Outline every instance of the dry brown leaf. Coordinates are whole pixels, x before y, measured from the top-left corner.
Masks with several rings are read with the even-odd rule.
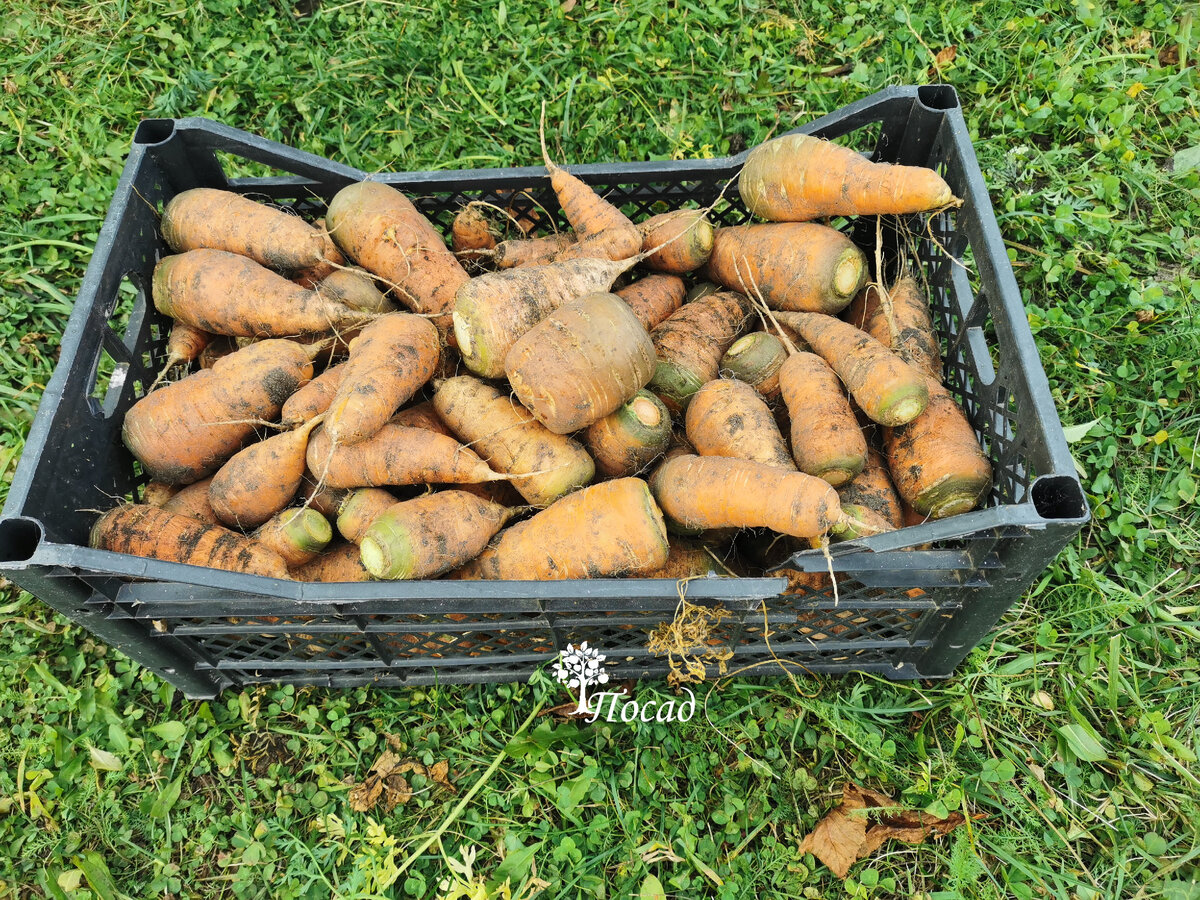
[[[932,79],[940,78],[943,70],[955,60],[957,53],[957,45],[949,45],[938,52],[935,56],[933,64],[928,71],[929,77]]]
[[[897,807],[894,801],[885,795],[847,782],[843,788],[842,803],[830,811],[802,841],[799,848],[801,852],[811,852],[839,878],[845,878],[854,862],[873,854],[886,840],[895,839],[911,843],[922,843],[931,835],[944,835],[963,824],[966,817],[956,812],[943,819],[915,810]],[[868,819],[871,810],[887,810],[876,813]]]
[[[370,812],[383,798],[385,811],[389,812],[398,805],[408,802],[413,797],[413,791],[405,775],[415,773],[429,779],[453,792],[456,788],[449,782],[449,769],[447,761],[441,761],[429,767],[411,760],[401,762],[396,754],[386,749],[379,757],[364,780],[352,788],[349,797],[351,808],[358,812]]]
[[[448,789],[452,792],[456,792],[449,780],[449,775],[448,762],[443,760],[436,763],[427,769],[427,776],[436,783]]]
[[[399,761],[395,754],[389,750],[383,752],[373,765],[366,778],[352,789],[349,796],[350,807],[357,812],[368,812],[373,809],[384,792],[384,779],[394,772]]]

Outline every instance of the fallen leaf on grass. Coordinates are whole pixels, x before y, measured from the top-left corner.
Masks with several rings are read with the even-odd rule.
[[[938,52],[935,56],[933,66],[930,67],[928,74],[931,79],[940,78],[943,69],[955,60],[957,53],[957,45],[949,45]]]
[[[425,777],[446,788],[453,793],[455,789],[449,779],[449,770],[447,761],[440,761],[429,767],[414,761],[401,762],[398,756],[390,750],[385,750],[376,761],[362,782],[354,786],[349,795],[350,807],[358,812],[370,812],[382,799],[385,812],[389,812],[397,806],[408,802],[413,797],[413,791],[405,775],[414,772]]]
[[[966,818],[960,813],[951,813],[947,818],[939,818],[919,811],[897,807],[892,798],[848,782],[844,785],[842,803],[830,811],[802,841],[799,848],[801,852],[811,852],[839,878],[845,878],[854,862],[873,854],[886,840],[895,839],[911,843],[922,843],[931,835],[944,835],[963,824]],[[869,818],[870,810],[880,810]]]

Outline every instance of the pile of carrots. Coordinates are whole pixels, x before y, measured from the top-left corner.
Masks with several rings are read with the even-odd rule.
[[[946,183],[931,170],[873,163],[839,145],[807,136],[784,136],[755,148],[738,179],[740,197],[765,223],[713,228],[702,208],[668,211],[637,223],[546,156],[546,169],[571,231],[531,238],[509,210],[476,201],[460,210],[450,244],[406,196],[384,183],[366,181],[341,189],[316,223],[227,191],[199,188],[179,194],[162,211],[163,256],[153,276],[153,303],[174,321],[163,375],[123,420],[123,441],[151,479],[140,503],[124,503],[98,517],[90,537],[95,548],[263,576],[320,582],[429,578],[528,580],[628,576],[756,575],[804,547],[874,534],[973,509],[991,493],[991,468],[963,412],[943,385],[939,345],[917,272],[885,281],[855,244],[820,218],[924,213],[957,203]]]

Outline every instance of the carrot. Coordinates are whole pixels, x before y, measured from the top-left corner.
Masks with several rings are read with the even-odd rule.
[[[643,389],[612,413],[589,426],[584,435],[584,440],[600,472],[609,477],[625,477],[637,474],[665,451],[671,439],[672,423],[670,415],[664,404],[655,395]]]
[[[176,494],[181,490],[179,486],[166,484],[162,482],[152,480],[145,485],[142,492],[142,503],[161,508]]]
[[[631,284],[614,291],[633,311],[646,330],[650,331],[669,317],[681,307],[685,299],[687,291],[684,281],[676,276],[667,274],[646,276]]]
[[[315,290],[327,299],[353,310],[371,313],[387,313],[395,311],[396,307],[386,295],[380,291],[370,273],[363,269],[355,267],[348,267],[334,271],[314,286]]]
[[[493,260],[497,268],[506,269],[524,266],[546,265],[558,261],[565,250],[577,241],[573,233],[561,232],[535,238],[511,239],[496,244]]]
[[[895,529],[905,526],[903,511],[883,457],[875,448],[868,445],[866,463],[861,472],[837,490],[843,506],[850,504],[867,508],[879,515]]]
[[[755,214],[773,221],[802,222],[820,218],[845,215],[892,215],[914,213],[943,208],[956,202],[951,189],[937,173],[924,167],[902,166],[871,162],[855,151],[809,135],[791,134],[771,140],[753,149],[748,156],[738,179],[738,190],[747,207]]]
[[[124,443],[155,479],[171,484],[189,484],[215,472],[253,434],[257,421],[276,418],[288,396],[313,376],[308,348],[287,340],[267,340],[250,346],[218,361],[212,369],[200,371],[150,393],[134,404],[125,417],[122,432]]]
[[[354,444],[371,437],[432,377],[437,365],[440,348],[438,332],[428,320],[408,313],[397,312],[385,315],[366,327],[351,344],[349,361],[345,364],[337,392],[326,414],[324,431],[335,444]]]
[[[821,357],[811,353],[799,352],[788,357],[779,371],[780,394],[788,411],[791,430],[792,455],[800,471],[821,478],[836,487],[853,479],[864,467],[867,455],[867,445],[836,374]]]
[[[875,285],[870,285],[858,294],[846,312],[845,320],[864,331],[895,352],[908,363],[938,381],[942,381],[942,364],[940,350],[930,317],[928,304],[915,278],[908,276],[897,281],[884,297]]]
[[[485,501],[467,492],[446,490],[396,504],[374,519],[360,543],[363,564],[374,577],[390,579],[432,578],[461,566],[478,556],[514,513],[512,509]]]
[[[896,530],[894,526],[879,513],[868,507],[842,502],[842,509],[847,524],[843,530],[830,536],[831,542],[838,542],[854,540]]]
[[[650,254],[644,262],[645,267],[653,271],[679,275],[690,273],[700,268],[707,262],[713,247],[714,229],[702,210],[678,210],[653,216],[641,223],[638,227],[643,239],[641,251]]]
[[[287,506],[296,495],[304,475],[306,451],[311,431],[321,423],[320,417],[315,417],[295,430],[282,432],[241,450],[225,463],[212,479],[209,490],[210,503],[219,520],[226,525],[246,529],[258,527]]]
[[[317,511],[328,519],[336,519],[340,506],[351,492],[347,489],[335,489],[324,483],[310,470],[306,470],[299,492],[299,498],[304,501],[304,505]]]
[[[824,225],[787,223],[747,225],[716,229],[713,249],[706,268],[709,277],[729,289],[747,292],[759,291],[772,309],[836,313],[848,305],[867,278],[866,256],[845,235]]]
[[[891,426],[900,425],[913,420],[924,410],[929,398],[925,377],[872,337],[848,324],[830,316],[798,312],[781,312],[774,314],[782,323],[794,327],[818,355],[822,357],[837,374],[857,403],[872,421]]]
[[[738,336],[747,319],[749,308],[746,297],[732,292],[719,292],[688,302],[651,332],[658,360],[650,387],[674,413],[684,409],[692,396],[703,384],[717,378],[720,359]]]
[[[156,308],[161,312],[195,327],[218,334],[240,337],[285,337],[346,328],[370,319],[372,315],[351,309],[316,292],[301,287],[250,259],[220,250],[198,249],[179,255],[165,257],[156,265],[153,278],[153,297]]]
[[[458,572],[459,577],[514,580],[547,580],[606,577],[657,570],[666,563],[669,548],[662,516],[644,481],[634,478],[621,478],[590,486],[566,496],[536,515],[505,530],[491,547]]]
[[[205,370],[213,368],[218,360],[235,352],[239,349],[235,339],[222,335],[216,335],[204,349],[198,357],[198,362],[200,369]]]
[[[423,401],[400,411],[389,420],[393,424],[424,429],[451,437],[455,436],[449,427],[441,420],[432,401]]]
[[[310,508],[283,510],[271,518],[254,533],[254,538],[261,544],[279,555],[290,569],[308,564],[321,553],[332,539],[332,531],[329,521],[317,511]]]
[[[182,363],[189,363],[198,359],[215,336],[208,332],[181,322],[174,322],[166,345],[167,357],[161,370],[150,390],[154,389],[172,369]]]
[[[164,208],[161,221],[163,237],[170,248],[179,253],[202,248],[221,250],[246,256],[264,266],[283,271],[297,270],[316,265],[325,259],[326,246],[319,231],[295,215],[254,201],[233,192],[207,188],[195,188],[176,195]]]
[[[339,508],[337,519],[337,529],[344,538],[354,544],[359,544],[374,520],[385,511],[400,501],[394,494],[380,488],[364,487],[350,492]]]
[[[290,575],[297,581],[323,583],[365,582],[370,580],[370,574],[362,564],[359,546],[349,543],[345,543],[325,550],[311,561],[293,570]]]
[[[341,189],[330,202],[326,217],[331,235],[342,251],[359,265],[399,288],[401,302],[414,312],[435,315],[434,324],[445,333],[450,329],[449,313],[453,310],[455,292],[470,278],[430,223],[402,193],[387,185],[377,182],[360,182]]]
[[[687,437],[699,455],[741,458],[792,471],[796,468],[770,409],[765,401],[752,386],[735,379],[715,379],[703,385],[693,397],[686,411],[685,422]]]
[[[924,412],[907,424],[884,431],[884,450],[898,493],[919,514],[937,519],[969,511],[984,501],[990,492],[992,481],[992,466],[981,450],[974,429],[947,389],[931,377],[927,381],[929,404]]]
[[[460,259],[475,260],[486,258],[484,254],[473,253],[469,251],[494,250],[497,245],[497,240],[491,223],[477,204],[469,203],[460,210],[453,220],[451,230],[451,246]]]
[[[634,264],[633,259],[621,262],[592,259],[578,259],[542,266],[533,266],[481,275],[462,287],[455,298],[453,317],[455,336],[465,364],[472,372],[488,378],[503,377],[505,356],[520,337],[563,303],[593,292],[609,290],[616,278]]]
[[[625,260],[638,254],[642,245],[642,236],[635,225],[616,207],[603,199],[588,185],[551,161],[543,141],[542,146],[544,162],[550,177],[550,181],[564,214],[574,230],[577,241],[562,250],[559,259],[590,258]]]
[[[650,480],[651,490],[666,516],[686,529],[766,527],[778,532],[802,538],[814,537],[845,527],[837,494],[827,482],[799,472],[788,472],[776,467],[741,459],[682,455],[667,460],[656,470]]]
[[[244,537],[219,526],[206,524],[187,516],[140,504],[126,504],[115,508],[101,516],[91,529],[88,542],[92,548],[143,557],[284,579],[289,578],[285,563],[280,557],[253,539]]]
[[[504,478],[491,470],[472,450],[443,435],[417,428],[386,424],[373,437],[352,445],[334,445],[323,426],[310,439],[307,456],[309,469],[323,476],[326,483],[335,488],[433,483],[485,482]]]
[[[281,410],[281,424],[288,428],[296,427],[325,412],[328,408],[337,392],[344,370],[344,363],[329,368],[322,374],[314,378],[290,396],[284,403]]]
[[[740,338],[732,344],[719,363],[719,375],[724,378],[735,378],[752,386],[766,399],[771,400],[779,396],[779,372],[788,354],[782,342],[772,334],[765,332],[754,332]]]
[[[640,573],[635,577],[650,579],[670,579],[674,580],[710,576],[733,576],[732,572],[716,558],[710,550],[696,542],[680,537],[672,535],[669,540],[669,551],[667,559],[663,566],[651,571]]]
[[[208,477],[180,489],[160,507],[166,511],[187,516],[208,524],[217,525],[221,524],[209,501],[209,487],[213,477]]]
[[[595,474],[595,463],[581,445],[570,438],[552,433],[542,425],[521,405],[489,384],[470,376],[459,376],[445,381],[437,386],[433,401],[439,416],[461,440],[469,443],[494,470],[508,475],[512,485],[533,506],[547,506],[566,494],[589,483]]]
[[[614,294],[596,292],[563,305],[523,335],[511,348],[505,360],[505,371],[512,388],[524,407],[553,433],[567,434],[585,427],[615,411],[649,381],[655,370],[655,349],[650,337],[627,304]]]

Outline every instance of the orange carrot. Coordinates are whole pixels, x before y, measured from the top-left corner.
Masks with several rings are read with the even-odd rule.
[[[209,487],[213,477],[208,477],[180,489],[160,507],[169,512],[188,516],[204,523],[215,525],[221,524],[209,501]]]
[[[930,317],[929,306],[915,278],[908,276],[901,279],[889,289],[885,298],[874,284],[861,291],[847,311],[845,319],[891,349],[912,366],[923,371],[935,380],[942,381],[942,364],[940,350]]]
[[[93,548],[143,557],[284,579],[289,578],[285,563],[279,556],[252,539],[244,537],[219,526],[205,524],[187,516],[144,505],[128,504],[117,507],[101,516],[90,531],[89,544]]]
[[[516,580],[546,580],[609,577],[654,570],[664,565],[668,556],[668,542],[662,516],[644,481],[634,478],[621,478],[594,485],[567,495],[542,512],[505,530],[491,547],[458,572],[459,577]]]
[[[726,577],[734,574],[707,548],[692,540],[673,535],[669,538],[669,551],[667,560],[661,568],[650,571],[639,573],[636,577],[648,579],[668,579],[675,580],[699,577],[718,576]]]
[[[614,412],[648,382],[655,371],[655,349],[650,337],[627,304],[614,294],[596,292],[563,305],[523,335],[511,348],[505,360],[505,373],[521,404],[552,432],[565,435],[583,428]]]
[[[873,163],[851,149],[809,135],[789,134],[769,141],[753,149],[748,156],[738,179],[738,190],[747,207],[755,214],[773,221],[798,222],[841,215],[897,215],[940,209],[956,202],[952,190],[936,172],[927,168]]]
[[[340,506],[351,492],[346,489],[335,489],[326,484],[320,483],[320,479],[310,470],[306,470],[299,492],[299,498],[303,500],[304,505],[316,510],[325,517],[331,520],[336,519]]]
[[[584,439],[599,471],[610,477],[625,477],[638,474],[666,450],[671,438],[672,424],[670,415],[664,404],[653,394],[643,389],[614,412],[589,426],[584,435]]]
[[[323,583],[365,582],[371,580],[369,573],[362,564],[359,547],[355,544],[345,543],[325,550],[308,563],[294,569],[291,574],[296,581]]]
[[[563,232],[535,238],[511,239],[496,244],[493,260],[498,269],[506,269],[527,266],[545,265],[558,261],[565,250],[576,242],[574,234]]]
[[[134,404],[125,417],[122,434],[126,446],[154,478],[172,484],[189,484],[215,472],[253,433],[257,422],[277,417],[286,398],[313,376],[308,349],[294,342],[270,339],[250,346],[218,361],[212,369],[201,371],[152,392]]]
[[[869,335],[833,317],[810,313],[780,312],[775,315],[782,323],[794,327],[836,373],[858,404],[872,421],[891,426],[904,424],[913,420],[924,410],[928,400],[928,392],[923,375]]]
[[[385,315],[366,327],[351,344],[349,361],[345,365],[337,392],[326,414],[324,432],[337,444],[354,444],[371,437],[432,377],[437,365],[440,346],[437,330],[428,320],[411,314],[398,312]]]
[[[337,519],[337,527],[342,536],[352,543],[359,544],[374,520],[385,511],[400,501],[395,495],[381,488],[365,487],[350,492],[339,508]]]
[[[780,392],[790,418],[792,454],[800,471],[823,479],[836,487],[850,481],[863,469],[867,455],[867,445],[836,374],[820,356],[799,351],[787,358],[779,372]]]
[[[283,404],[281,412],[281,424],[288,428],[296,427],[325,412],[333,400],[341,380],[345,364],[339,364],[331,367],[295,392]]]
[[[559,259],[596,258],[615,260],[626,260],[638,254],[642,244],[642,237],[636,226],[616,207],[604,200],[587,184],[552,162],[543,143],[543,154],[545,165],[550,175],[550,181],[564,214],[574,230],[577,241],[563,249]]]
[[[459,376],[438,384],[433,400],[438,415],[460,439],[469,443],[494,470],[508,475],[511,483],[531,505],[548,506],[560,497],[590,482],[595,473],[594,462],[579,443],[565,436],[552,433],[537,421],[523,406],[491,385],[470,376]]]
[[[363,269],[355,267],[348,267],[334,271],[314,286],[315,290],[326,298],[354,310],[370,313],[387,313],[396,311],[396,307],[385,294],[380,291],[370,273]]]
[[[292,281],[306,288],[314,288],[334,273],[347,266],[347,261],[332,239],[327,230],[324,219],[317,219],[313,224],[313,228],[318,231],[324,248],[324,258],[314,265],[287,273]]]
[[[738,336],[745,324],[750,309],[745,296],[731,292],[720,292],[688,302],[651,332],[658,360],[649,388],[674,412],[684,409],[692,396],[703,384],[717,377],[720,359]]]
[[[152,480],[144,486],[142,494],[142,503],[152,506],[161,507],[180,491],[180,487],[175,485],[169,485],[162,482]]]
[[[432,401],[425,401],[402,410],[394,415],[390,420],[391,424],[403,425],[409,427],[421,428],[451,437],[455,436],[451,429],[442,421]]]
[[[867,267],[865,255],[843,234],[822,224],[788,224],[746,225],[717,229],[706,271],[713,280],[729,289],[751,293],[759,292],[772,309],[836,313],[848,305],[867,278]]]
[[[198,328],[217,334],[241,337],[285,337],[346,328],[373,318],[371,314],[353,310],[314,291],[304,289],[250,259],[220,250],[201,249],[163,258],[155,268],[153,282],[153,302],[160,312]]]
[[[702,386],[693,397],[687,409],[685,420],[687,436],[699,455],[741,458],[794,472],[796,468],[768,405],[753,387],[735,379],[715,379]]]
[[[190,363],[198,359],[215,336],[208,332],[181,322],[174,322],[167,343],[167,358],[151,390],[165,377],[170,370],[182,363]]]
[[[904,527],[905,522],[902,507],[889,474],[886,463],[882,455],[872,447],[868,446],[866,464],[860,473],[851,480],[839,488],[838,492],[843,506],[850,504],[868,508],[878,514],[895,529]]]
[[[677,311],[683,304],[687,291],[684,281],[676,276],[667,274],[646,276],[627,286],[613,292],[628,304],[647,331],[651,331]]]
[[[209,500],[214,511],[223,524],[245,529],[258,527],[287,506],[296,495],[304,475],[306,451],[311,431],[320,424],[320,417],[315,417],[294,431],[282,432],[241,450],[225,463],[212,479],[209,490]]]
[[[779,396],[779,371],[787,357],[787,350],[781,341],[772,334],[765,332],[755,332],[740,338],[732,344],[720,361],[719,374],[725,378],[735,378],[752,386],[766,399],[771,400]]]
[[[496,249],[497,241],[492,224],[477,204],[469,203],[460,210],[453,220],[451,231],[451,246],[460,259],[475,260],[486,258],[484,254],[472,253],[471,251],[488,251]]]
[[[687,274],[701,268],[707,261],[713,249],[714,230],[702,210],[677,210],[650,217],[638,226],[643,237],[642,252],[650,254],[643,263],[649,270],[677,275]]]
[[[309,563],[321,553],[332,539],[332,529],[327,519],[315,510],[308,508],[298,509],[286,509],[272,517],[254,533],[255,540],[280,556],[289,568],[295,568]]]

